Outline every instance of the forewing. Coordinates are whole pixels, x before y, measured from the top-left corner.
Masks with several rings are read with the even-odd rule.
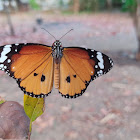
[[[0,69],[6,72],[7,74],[15,79],[19,85],[19,86],[24,92],[25,93],[31,96],[38,97],[44,97],[44,96],[49,94],[51,91],[53,84],[53,59],[51,55],[52,51],[51,52],[51,47],[45,46],[46,45],[27,43],[29,44],[17,44],[7,45],[0,47]]]

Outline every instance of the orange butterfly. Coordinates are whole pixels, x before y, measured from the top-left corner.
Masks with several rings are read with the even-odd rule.
[[[24,93],[37,98],[43,98],[48,95],[51,91],[54,83],[55,89],[56,87],[61,95],[67,98],[75,98],[83,94],[91,81],[102,75],[107,73],[113,66],[113,62],[111,58],[100,52],[94,50],[78,47],[62,47],[61,41],[57,40],[50,46],[33,43],[16,44],[1,46],[0,49],[0,69],[6,72],[10,76],[14,78],[17,82],[19,86]]]

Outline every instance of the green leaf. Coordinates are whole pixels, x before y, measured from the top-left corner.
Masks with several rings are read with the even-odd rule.
[[[3,102],[7,102],[2,98],[0,96],[0,104],[5,103]]]
[[[32,122],[36,120],[37,118],[43,114],[44,110],[45,98],[34,98],[28,95],[24,94],[24,109],[26,114],[30,119],[30,131],[31,133],[32,126]]]

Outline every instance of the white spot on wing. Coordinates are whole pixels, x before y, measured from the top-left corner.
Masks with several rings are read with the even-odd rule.
[[[101,69],[104,69],[104,66],[102,62],[99,62],[98,64]]]
[[[97,52],[97,59],[101,62],[98,62],[99,67],[102,69],[104,69],[104,64],[103,55],[99,52]]]
[[[10,63],[11,61],[11,59],[9,59],[8,58],[7,63]]]
[[[6,67],[8,66],[4,66],[4,69],[8,68]]]
[[[98,65],[95,65],[95,68],[98,68]]]
[[[6,47],[5,45],[1,54],[0,61],[0,63],[3,63],[7,58],[6,54],[7,54],[11,51],[11,47],[10,49],[11,45],[6,45]]]
[[[101,74],[103,74],[103,71],[101,70],[98,72]]]
[[[8,57],[4,55],[4,56],[1,55],[0,59],[0,63],[3,63],[7,58]]]
[[[0,68],[3,68],[5,66],[2,64],[0,64]]]

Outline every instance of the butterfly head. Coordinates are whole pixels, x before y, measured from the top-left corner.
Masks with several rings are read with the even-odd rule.
[[[62,57],[63,47],[62,48],[62,43],[58,40],[56,40],[52,45],[52,49],[53,53],[52,53],[54,58],[57,59]]]
[[[62,43],[58,40],[56,40],[53,44],[52,46],[53,48],[62,47]]]

